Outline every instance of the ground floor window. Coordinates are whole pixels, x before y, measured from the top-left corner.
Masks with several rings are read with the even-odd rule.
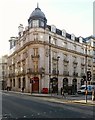
[[[50,92],[54,93],[58,93],[58,78],[54,77],[52,79],[51,77],[50,83],[52,91]]]
[[[25,77],[23,79],[23,86],[25,89],[26,84]]]
[[[12,89],[12,79],[10,79],[10,86]]]
[[[13,85],[15,88],[15,79],[13,79]]]
[[[77,91],[77,79],[73,79],[72,83],[73,89],[73,93],[76,93]]]

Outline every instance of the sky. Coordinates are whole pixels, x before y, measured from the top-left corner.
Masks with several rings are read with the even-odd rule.
[[[51,25],[55,25],[58,29],[65,29],[67,33],[73,34],[77,37],[81,36],[83,37],[87,37],[93,34],[93,4],[94,0],[0,0],[0,56],[7,54],[9,51],[9,41],[10,37],[14,37],[18,36],[18,28],[19,24],[23,24],[24,27],[28,25],[28,19],[33,10],[36,8],[37,4],[38,1],[39,5],[39,6],[44,13],[47,19],[47,24]]]

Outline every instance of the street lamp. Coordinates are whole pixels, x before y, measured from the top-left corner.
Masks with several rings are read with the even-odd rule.
[[[89,37],[85,38],[82,39],[84,39],[86,44],[85,53],[85,75],[86,87],[85,96],[86,102],[87,104],[87,79],[88,81],[87,74],[87,42],[89,39]]]
[[[86,104],[87,102],[87,44],[86,42],[85,55],[86,53],[85,58],[85,70],[86,82],[86,91],[85,95],[86,99]]]
[[[50,87],[51,89],[51,83],[50,85],[51,81],[50,82],[51,78],[51,36],[49,36],[49,94],[51,90]]]
[[[59,72],[58,67],[58,63],[60,56],[58,56],[57,59],[57,81],[58,79]],[[57,82],[57,95],[58,93],[58,80]]]

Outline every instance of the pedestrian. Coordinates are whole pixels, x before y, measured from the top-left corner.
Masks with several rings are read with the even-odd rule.
[[[66,98],[64,89],[62,89],[62,97]]]
[[[61,86],[61,94],[62,96],[62,92],[63,88]]]
[[[24,92],[24,87],[22,87],[22,92]]]

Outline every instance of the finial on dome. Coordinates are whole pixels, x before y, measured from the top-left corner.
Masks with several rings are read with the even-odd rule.
[[[39,8],[39,3],[37,1],[37,8]]]

